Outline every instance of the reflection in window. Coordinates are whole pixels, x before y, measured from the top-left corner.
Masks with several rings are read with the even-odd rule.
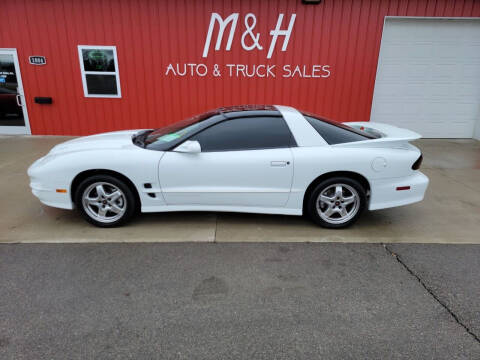
[[[79,45],[78,47],[84,92],[85,97],[121,97],[120,83],[119,80],[117,56],[115,46],[87,46]]]

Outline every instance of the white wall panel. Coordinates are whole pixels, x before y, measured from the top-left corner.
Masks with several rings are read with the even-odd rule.
[[[371,121],[388,123],[416,131],[428,138],[471,138],[480,115],[480,19],[431,19],[409,18],[386,18],[381,44],[380,54],[372,106]]]

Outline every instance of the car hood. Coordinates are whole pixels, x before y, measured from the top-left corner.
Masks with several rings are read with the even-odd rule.
[[[132,142],[132,136],[143,129],[138,129],[136,130],[131,130],[111,132],[76,138],[54,146],[49,153],[49,155],[88,150],[118,149],[134,146]]]

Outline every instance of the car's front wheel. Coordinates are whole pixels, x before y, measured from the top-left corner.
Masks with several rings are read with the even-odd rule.
[[[83,180],[78,187],[75,194],[75,202],[77,207],[84,218],[91,223],[100,227],[112,227],[121,225],[131,218],[135,214],[136,202],[135,197],[131,189],[122,181],[110,175],[96,175]]]
[[[358,218],[366,206],[367,199],[364,187],[356,180],[345,177],[334,177],[325,180],[318,184],[311,193],[307,205],[307,210],[310,217],[318,224],[324,227],[331,228],[341,228],[346,227],[354,223]]]

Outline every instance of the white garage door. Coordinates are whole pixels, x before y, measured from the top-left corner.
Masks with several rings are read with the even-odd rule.
[[[386,18],[382,39],[370,121],[382,122],[408,128],[430,138],[471,138],[480,115],[480,20],[418,19]]]

